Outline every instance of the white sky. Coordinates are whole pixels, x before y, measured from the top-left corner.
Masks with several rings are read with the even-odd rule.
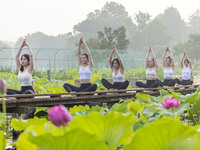
[[[55,35],[67,33],[72,31],[74,25],[86,19],[88,13],[93,11],[96,9],[101,9],[108,0],[0,0],[0,41],[11,41],[15,42],[18,38],[26,35],[29,33],[33,33],[39,31],[49,35]],[[125,6],[126,10],[133,19],[135,15],[138,11],[147,12],[154,17],[159,14],[164,12],[167,7],[173,6],[177,8],[183,19],[187,21],[188,17],[194,13],[198,9],[200,9],[200,0],[112,0]]]

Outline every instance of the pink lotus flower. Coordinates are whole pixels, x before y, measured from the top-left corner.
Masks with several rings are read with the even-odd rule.
[[[175,98],[169,99],[171,98],[167,98],[166,100],[165,98],[163,102],[162,100],[162,103],[163,107],[167,109],[171,109],[179,107],[180,104],[180,100],[176,100]]]
[[[70,121],[72,116],[71,115],[66,107],[62,105],[56,105],[58,106],[53,106],[52,108],[48,110],[48,114],[50,121],[58,127],[60,127],[62,125],[67,126],[69,121]]]
[[[3,80],[0,79],[0,93],[1,95],[6,93],[6,88],[4,83]]]

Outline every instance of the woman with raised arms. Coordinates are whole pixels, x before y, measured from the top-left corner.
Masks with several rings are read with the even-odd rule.
[[[16,64],[19,71],[18,74],[18,78],[21,88],[21,90],[9,89],[7,89],[7,93],[8,95],[17,94],[33,94],[34,92],[34,90],[32,84],[32,76],[34,69],[34,63],[32,51],[26,39],[25,38],[19,50],[16,55]],[[19,59],[22,50],[26,45],[30,54],[23,54],[21,57],[21,63]]]
[[[67,83],[66,82],[63,86],[67,92],[81,92],[96,91],[97,87],[97,85],[95,84],[92,85],[91,82],[92,70],[94,65],[93,62],[92,58],[91,53],[86,43],[83,38],[84,37],[81,37],[79,42],[78,55],[78,61],[80,68],[79,73],[80,79],[80,83],[81,83],[80,87],[78,87],[71,85]],[[81,56],[81,46],[82,44],[86,47],[87,53],[83,53]]]
[[[112,75],[114,84],[112,84],[108,81],[106,79],[102,79],[101,81],[104,86],[109,90],[116,89],[120,90],[121,89],[126,89],[128,87],[129,83],[129,81],[128,80],[124,81],[124,66],[120,57],[117,51],[117,49],[115,45],[114,44],[113,49],[110,55],[109,59],[109,63],[112,71]],[[113,53],[116,53],[117,57],[112,60]]]
[[[167,47],[163,55],[162,60],[163,64],[164,76],[164,82],[159,81],[161,80],[156,79],[157,83],[158,81],[159,86],[163,87],[164,86],[174,86],[175,84],[175,80],[173,76],[174,74],[174,58],[172,53],[170,49],[168,48],[170,47]],[[166,55],[167,52],[171,53],[170,54],[170,56],[169,56],[166,58],[165,59]]]
[[[180,80],[176,78],[175,80],[177,81],[175,82],[181,85],[192,85],[193,83],[192,79],[191,81],[192,70],[192,66],[191,61],[187,55],[185,50],[184,53],[184,54],[181,61],[182,75],[182,81],[180,81]]]
[[[146,81],[147,79],[146,83],[143,83],[139,81],[136,82],[136,86],[140,87],[141,88],[155,88],[159,86],[157,82],[155,82],[157,78],[158,65],[156,57],[153,50],[151,49],[151,45],[150,47],[146,57]],[[149,56],[152,51],[153,58],[150,58],[149,60]]]

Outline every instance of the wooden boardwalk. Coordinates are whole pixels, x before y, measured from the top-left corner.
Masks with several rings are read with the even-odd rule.
[[[102,91],[90,92],[68,93],[46,94],[41,94],[11,95],[7,95],[5,96],[7,109],[8,108],[25,107],[50,107],[54,105],[62,104],[68,107],[70,107],[76,105],[83,105],[87,104],[91,106],[94,105],[100,105],[103,103],[112,103],[112,104],[120,101],[120,99],[134,98],[137,93],[153,95],[153,96],[157,96],[160,94],[159,90],[164,89],[166,90],[170,88],[168,87],[165,87],[161,88],[133,88],[125,90],[118,90]],[[196,90],[200,85],[200,84],[192,84],[194,85],[181,86],[169,87],[175,92],[179,92],[183,94],[192,93],[190,92],[195,92]],[[0,101],[0,110],[2,107],[2,100],[1,99]],[[2,97],[3,96],[0,96],[0,100]]]

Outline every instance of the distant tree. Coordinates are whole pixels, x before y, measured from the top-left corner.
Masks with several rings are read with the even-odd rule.
[[[178,10],[172,6],[170,7],[168,7],[164,12],[164,14],[162,14],[158,16],[157,16],[164,24],[166,26],[169,33],[172,37],[172,43],[174,43],[185,42],[185,41],[187,38],[187,31],[186,33],[187,29],[186,24],[182,19]]]
[[[112,49],[114,44],[116,44],[117,48],[120,49],[127,49],[129,44],[129,40],[127,39],[126,38],[126,29],[123,27],[121,27],[115,30],[111,30],[113,29],[110,27],[105,27],[104,30],[104,32],[99,31],[98,34],[98,38],[99,48],[102,49]]]
[[[136,26],[132,21],[131,17],[129,15],[128,17],[128,12],[126,11],[124,6],[115,2],[107,2],[103,7],[101,10],[95,10],[94,12],[90,12],[87,16],[86,20],[83,21],[79,23],[73,27],[74,32],[78,32],[82,35],[87,39],[92,38],[97,38],[98,36],[98,31],[100,31],[104,30],[104,27],[107,26],[111,27],[112,29],[116,29],[122,26],[124,26],[126,29],[126,34],[128,38],[132,37],[136,31]]]
[[[73,36],[72,33],[62,34],[61,34],[57,36],[50,36],[45,34],[41,32],[37,32],[35,33],[26,35],[25,37],[28,41],[30,44],[32,48],[41,48],[54,49],[58,49],[73,48],[77,46],[75,46],[76,44],[74,38],[76,38],[76,36]],[[23,38],[19,38],[15,45],[15,47],[19,48],[23,40]]]
[[[98,40],[99,39],[92,38],[88,39],[87,44],[90,49],[99,49],[99,45]]]
[[[165,46],[168,45],[171,40],[171,38],[168,32],[166,27],[160,19],[156,18],[153,20],[149,19],[151,18],[150,14],[141,12],[140,11],[137,15],[136,13],[136,21],[138,26],[137,27],[137,31],[134,37],[132,38],[130,43],[134,45],[131,46],[136,48],[134,49],[141,50],[147,49],[145,48],[150,46],[148,45],[152,45],[154,48],[154,45],[157,45],[157,47]]]
[[[189,17],[189,24],[188,22],[189,26],[189,33],[200,33],[200,9],[198,10],[193,14]]]
[[[136,14],[135,19],[137,23],[138,26],[137,27],[138,31],[141,32],[143,31],[148,23],[151,19],[150,20],[151,17],[149,13],[144,13],[140,11],[138,12],[140,13]]]
[[[200,48],[200,34],[191,34],[189,37],[188,41],[184,43],[180,43],[175,46],[174,45],[175,54],[177,55],[181,54],[179,55],[182,55],[184,50],[188,51],[187,52],[187,53],[192,60],[195,61],[196,66],[200,65],[199,64]]]

